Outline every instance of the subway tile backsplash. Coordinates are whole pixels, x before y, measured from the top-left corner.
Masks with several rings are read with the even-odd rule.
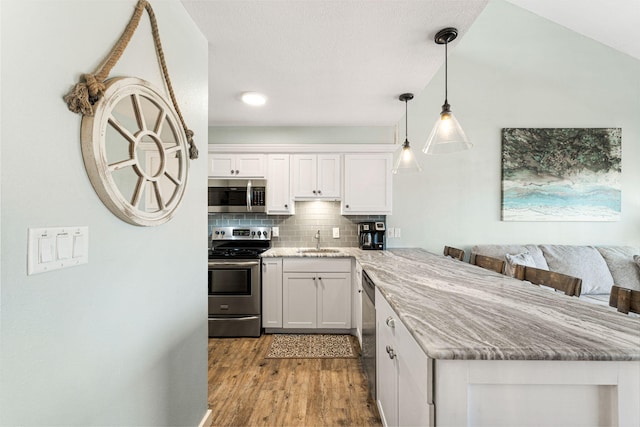
[[[262,213],[230,214],[210,213],[208,218],[209,236],[213,227],[226,226],[254,226],[279,227],[279,237],[272,238],[272,247],[315,247],[316,243],[314,237],[317,231],[320,230],[320,247],[358,247],[357,224],[364,221],[385,221],[385,215],[364,215],[344,216],[340,215],[340,202],[330,201],[309,201],[307,202],[295,202],[296,215],[269,215]],[[334,226],[340,229],[340,238],[332,238]]]

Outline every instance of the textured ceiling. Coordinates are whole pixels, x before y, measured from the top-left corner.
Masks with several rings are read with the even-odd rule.
[[[420,92],[444,62],[444,48],[432,42],[435,33],[445,27],[453,26],[459,29],[459,38],[449,45],[453,49],[485,6],[487,0],[349,0],[281,0],[209,0],[181,0],[185,7],[209,42],[209,124],[234,126],[269,125],[297,126],[316,125],[387,126],[395,124],[404,112],[404,105],[397,98],[403,92]],[[243,91],[258,91],[266,94],[269,100],[263,108],[249,107],[238,101]]]
[[[395,124],[404,112],[404,106],[397,98],[403,92],[419,93],[428,83],[444,61],[444,49],[433,42],[435,32],[451,25],[459,29],[460,37],[449,45],[452,51],[487,4],[487,0],[181,0],[185,7],[209,42],[209,125],[250,126],[256,125],[313,126],[387,126]],[[512,3],[640,60],[640,0],[507,0]],[[266,94],[269,100],[263,108],[249,107],[238,101],[243,91],[258,91]]]

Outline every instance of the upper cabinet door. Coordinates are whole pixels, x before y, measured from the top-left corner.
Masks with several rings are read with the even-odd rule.
[[[293,164],[291,178],[294,199],[323,199],[321,198],[336,200],[341,198],[341,156],[338,154],[296,154],[292,156]]]
[[[240,154],[236,156],[236,172],[239,177],[248,178],[264,178],[266,175],[266,156],[263,154]]]
[[[209,154],[208,161],[208,173],[209,177],[235,177],[235,156],[231,154]]]
[[[369,214],[382,214],[386,215],[392,213],[392,173],[393,153],[372,153],[370,154],[345,154],[345,168],[344,195],[341,212],[344,215]]]
[[[209,177],[218,178],[264,178],[266,170],[266,156],[263,154],[209,154]]]
[[[294,214],[294,204],[291,198],[290,181],[290,154],[271,154],[267,156],[267,214]]]
[[[317,163],[318,179],[317,189],[319,197],[335,199],[340,199],[341,195],[341,156],[333,154],[323,154],[317,156]]]
[[[311,198],[316,197],[317,189],[317,156],[313,154],[294,154],[292,157],[292,163],[291,184],[294,198]]]

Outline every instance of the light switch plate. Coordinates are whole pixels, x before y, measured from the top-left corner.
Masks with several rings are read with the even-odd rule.
[[[30,275],[88,263],[88,226],[73,226],[71,227],[28,228],[28,235],[27,274]]]
[[[279,237],[279,227],[272,227],[271,231],[272,237]]]
[[[333,231],[333,238],[338,238],[340,237],[339,228],[340,227],[334,227],[332,231]]]

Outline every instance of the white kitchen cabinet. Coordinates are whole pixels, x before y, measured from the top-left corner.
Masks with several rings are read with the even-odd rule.
[[[362,265],[355,259],[354,277],[353,280],[354,282],[352,300],[352,325],[355,325],[356,335],[361,348],[362,348],[362,310],[363,302],[362,298],[364,298],[362,286]]]
[[[397,351],[396,338],[396,332],[394,322],[397,322],[396,315],[381,295],[376,289],[376,391],[376,401],[383,425],[388,426],[398,426],[398,363],[395,353]]]
[[[266,208],[267,214],[286,214],[290,215],[295,213],[295,205],[291,197],[290,174],[290,154],[271,154],[267,156],[267,203]]]
[[[325,329],[350,329],[351,325],[351,277],[350,273],[317,273],[318,279],[316,283],[318,291],[317,296],[317,309],[318,313],[317,322],[317,327]]]
[[[360,153],[358,154],[344,154],[344,194],[341,207],[341,214],[346,215],[373,214],[392,214],[392,175],[393,153]]]
[[[216,154],[210,153],[208,159],[209,161],[208,174],[210,178],[264,178],[266,174],[266,155],[249,153],[239,154]]]
[[[296,272],[294,273],[283,273],[283,327],[288,328],[317,328],[317,294],[318,294],[316,273]]]
[[[432,371],[430,367],[431,361],[422,350],[387,302],[383,295],[376,288],[376,376],[377,404],[384,426],[427,426],[434,425],[432,390]]]
[[[338,200],[341,196],[341,179],[342,175],[341,166],[341,156],[338,154],[294,154],[292,157],[292,164],[291,183],[293,191],[293,198],[302,200],[315,199],[325,199]]]
[[[316,329],[351,329],[351,260],[347,258],[333,259],[285,258],[283,262],[283,328]]]
[[[282,277],[282,258],[262,258],[262,326],[265,328],[282,328],[282,308],[283,304]]]

